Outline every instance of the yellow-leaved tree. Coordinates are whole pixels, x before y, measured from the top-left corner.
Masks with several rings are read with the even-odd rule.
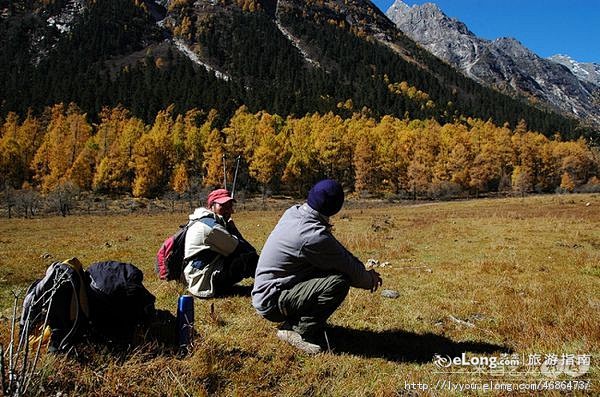
[[[172,130],[174,123],[172,114],[174,106],[170,105],[166,110],[159,111],[150,130],[141,137],[134,147],[135,179],[134,179],[132,192],[135,197],[146,197],[155,196],[161,192],[168,184],[171,174],[171,169],[175,155],[172,136]]]
[[[533,178],[530,171],[527,167],[519,166],[515,166],[513,171],[512,178],[512,187],[514,191],[521,194],[522,196],[534,189],[533,188]]]
[[[375,144],[368,135],[364,135],[359,138],[354,151],[353,162],[355,173],[355,182],[354,187],[356,192],[360,193],[371,192],[375,191],[377,186],[374,182],[376,178],[376,159]]]
[[[203,185],[210,188],[214,188],[223,187],[223,169],[222,165],[224,153],[224,146],[223,139],[218,129],[213,129],[209,134],[204,145],[203,163],[204,171]]]
[[[11,186],[14,188],[19,188],[25,179],[27,164],[24,162],[23,149],[18,140],[19,119],[17,115],[11,112],[7,116],[2,126],[0,126],[0,190],[7,186]]]
[[[252,152],[258,145],[260,141],[260,137],[257,132],[257,128],[260,120],[261,114],[253,114],[249,112],[246,106],[241,106],[230,119],[228,125],[223,129],[224,143],[224,148],[226,155],[230,158],[234,158],[238,156],[248,159],[252,157]]]
[[[565,171],[562,175],[561,179],[560,188],[566,191],[571,193],[573,192],[575,188],[575,184],[572,179],[569,173]]]
[[[281,128],[282,120],[279,116],[272,116],[264,111],[257,126],[256,130],[260,138],[260,142],[253,152],[252,156],[249,160],[249,174],[262,186],[263,198],[269,185],[275,176],[279,165],[280,157],[280,149],[281,145],[278,139],[278,130]]]
[[[525,133],[520,132],[522,127],[518,126],[512,139],[516,154],[516,163],[519,167],[519,171],[518,175],[527,175],[527,180],[531,185],[530,191],[537,187],[540,188],[538,185],[541,179],[543,166],[542,161],[542,150],[544,146],[548,144],[549,140],[543,135],[529,131]],[[524,191],[518,190],[522,193]],[[514,183],[514,174],[513,181]]]
[[[66,109],[63,104],[55,105],[47,111],[47,115],[50,119],[43,142],[33,158],[32,165],[34,172],[34,180],[38,182],[44,192],[52,191],[60,183],[68,181],[68,172],[85,146],[93,129],[87,120],[87,116],[72,102]]]
[[[118,122],[116,128],[118,132],[116,140],[110,144],[104,156],[100,159],[95,171],[93,179],[93,189],[97,191],[108,192],[131,192],[135,173],[135,164],[133,159],[134,147],[145,131],[145,125],[141,120],[129,115]],[[112,119],[105,119],[101,124],[101,126],[104,122],[113,123]],[[116,118],[121,119],[120,114]]]
[[[439,150],[439,124],[431,120],[427,121],[421,122],[414,121],[408,124],[408,128],[413,131],[415,137],[409,158],[407,173],[408,184],[409,190],[413,192],[413,196],[428,194],[433,180],[433,169],[432,165],[435,164],[436,156]]]
[[[372,129],[371,140],[374,149],[372,169],[373,177],[370,183],[372,191],[376,192],[387,191],[395,194],[399,192],[402,184],[402,178],[406,173],[408,165],[408,161],[407,157],[403,155],[402,145],[404,141],[399,136],[406,126],[405,122],[390,116],[384,116],[376,126]]]
[[[470,124],[472,125],[470,132],[474,158],[471,164],[469,186],[475,190],[476,195],[494,189],[498,189],[502,177],[507,171],[513,157],[512,144],[508,130],[505,128],[498,128],[491,121],[485,122],[478,120],[472,120]]]
[[[336,179],[343,185],[351,185],[354,176],[352,151],[354,143],[347,139],[346,126],[341,117],[330,112],[322,116],[314,115],[311,118],[311,138],[315,151],[318,164],[322,168],[322,172],[325,176]]]
[[[287,186],[289,190],[298,194],[303,194],[309,189],[318,170],[316,149],[315,151],[311,136],[312,127],[311,129],[312,116],[306,116],[300,119],[287,118],[285,125],[281,132],[283,137],[283,152],[282,156],[284,167],[282,178],[282,182]]]
[[[198,120],[201,116],[201,112],[195,109],[187,112],[184,120],[186,135],[185,141],[186,161],[186,169],[190,184],[194,181],[194,185],[199,185],[202,180],[204,157],[204,146],[210,132],[214,127],[218,114],[214,109],[210,111],[201,126],[198,126]]]
[[[447,126],[453,130],[452,139],[452,146],[448,155],[447,161],[447,165],[450,176],[450,181],[459,186],[462,190],[467,190],[471,184],[470,177],[471,179],[470,172],[474,156],[472,148],[472,143],[467,128],[463,125],[456,123]]]
[[[80,152],[76,159],[67,172],[66,179],[72,182],[81,189],[87,190],[91,190],[95,171],[98,148],[98,144],[96,142],[96,137],[90,137],[84,147]]]
[[[181,163],[176,166],[172,176],[171,183],[171,187],[176,193],[182,194],[190,190],[190,182],[188,173],[186,168],[184,164]]]
[[[374,167],[378,167],[374,151],[376,147],[373,136],[373,130],[376,125],[375,120],[362,113],[355,113],[351,118],[345,120],[346,140],[353,143],[352,154],[352,167],[354,174],[351,182],[348,186],[354,186],[354,190],[365,192],[375,191],[376,186],[367,186],[365,181],[370,180],[376,176]],[[360,143],[365,140],[362,145]]]
[[[28,183],[31,175],[31,171],[30,166],[37,150],[40,146],[44,138],[45,130],[40,120],[36,117],[34,117],[32,111],[29,111],[26,118],[20,126],[17,133],[17,141],[18,141],[22,151],[22,162],[25,168],[25,176],[24,183]]]
[[[561,179],[565,179],[565,174],[567,174],[574,188],[580,186],[588,181],[589,178],[593,176],[595,162],[592,153],[582,138],[577,141],[560,142],[555,146],[553,154],[557,161],[557,172],[561,175]]]

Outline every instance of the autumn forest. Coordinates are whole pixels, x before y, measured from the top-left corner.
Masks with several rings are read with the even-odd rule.
[[[41,116],[29,115],[23,119],[11,112],[0,126],[0,175],[2,186],[49,193],[68,184],[82,191],[140,197],[156,197],[168,192],[189,193],[200,188],[221,186],[223,181],[223,157],[227,162],[228,179],[232,181],[233,159],[240,157],[240,187],[254,193],[283,193],[301,196],[314,181],[326,176],[339,179],[348,191],[362,196],[443,198],[461,195],[475,196],[492,192],[513,192],[600,191],[598,150],[588,146],[583,139],[576,141],[562,141],[558,132],[552,139],[528,129],[523,121],[514,129],[470,118],[443,125],[434,120],[409,120],[386,116],[378,120],[359,113],[345,119],[332,113],[283,118],[266,112],[251,113],[243,105],[223,125],[216,111],[191,110],[182,115],[174,114],[172,106],[158,113],[149,126],[122,107],[104,108],[96,125],[74,104],[49,106]]]

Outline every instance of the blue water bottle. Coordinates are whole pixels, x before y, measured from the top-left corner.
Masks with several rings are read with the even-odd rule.
[[[188,347],[193,342],[194,322],[194,298],[190,295],[184,295],[179,297],[178,301],[177,316],[179,335],[179,345],[181,353],[187,353]]]

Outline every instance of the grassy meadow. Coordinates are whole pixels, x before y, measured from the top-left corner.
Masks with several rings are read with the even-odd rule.
[[[353,288],[341,308],[330,318],[329,339],[332,351],[309,357],[276,339],[274,324],[260,318],[252,309],[246,287],[241,294],[217,299],[195,301],[197,339],[191,355],[181,359],[155,345],[143,345],[124,355],[97,351],[83,358],[46,357],[42,363],[38,395],[122,396],[192,396],[215,395],[259,396],[325,396],[510,395],[515,390],[474,391],[454,390],[451,386],[475,387],[485,384],[526,384],[555,380],[525,371],[527,363],[488,368],[475,366],[442,368],[434,364],[434,355],[480,357],[516,357],[526,361],[533,355],[591,355],[591,369],[577,379],[563,374],[557,380],[591,382],[588,390],[566,393],[584,395],[600,394],[600,195],[561,195],[404,205],[355,203],[333,218],[335,235],[364,262],[371,258],[387,265],[377,267],[384,280],[383,288],[399,291],[399,298],[392,299]],[[159,281],[154,274],[154,256],[161,242],[188,216],[184,213],[165,213],[103,216],[79,216],[0,220],[0,341],[5,347],[8,340],[13,290],[22,289],[41,276],[50,262],[76,256],[86,265],[96,261],[111,259],[134,263],[145,272],[145,285],[157,298],[157,307],[175,313],[177,296],[185,291],[181,285]],[[283,210],[239,211],[233,216],[238,226],[251,243],[260,249]],[[541,394],[530,390],[523,395]],[[555,390],[544,394],[561,394]]]

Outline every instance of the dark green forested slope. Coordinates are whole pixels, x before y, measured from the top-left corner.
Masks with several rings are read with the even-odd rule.
[[[574,121],[552,113],[545,112],[481,86],[461,75],[405,38],[403,44],[417,61],[409,62],[379,43],[359,37],[346,29],[312,18],[308,19],[293,11],[281,14],[280,20],[294,35],[310,45],[323,67],[312,67],[276,26],[270,13],[260,11],[246,12],[230,7],[211,18],[195,20],[192,41],[201,45],[204,57],[232,78],[228,81],[219,79],[185,57],[169,42],[172,32],[158,26],[145,8],[129,0],[92,1],[68,33],[60,34],[46,24],[42,5],[35,11],[24,9],[0,21],[0,117],[13,110],[23,114],[30,108],[39,113],[45,106],[60,102],[75,102],[94,119],[103,106],[125,105],[136,115],[150,122],[158,111],[173,103],[177,113],[192,108],[217,109],[225,120],[244,103],[252,111],[264,110],[282,115],[332,111],[346,115],[367,109],[375,116],[390,114],[400,117],[421,118],[433,117],[441,122],[470,116],[514,126],[523,118],[530,129],[551,135],[558,130],[569,138],[583,134]],[[389,91],[388,84],[404,82],[428,95],[434,106],[425,106],[422,101]],[[338,106],[349,99],[352,106]]]

